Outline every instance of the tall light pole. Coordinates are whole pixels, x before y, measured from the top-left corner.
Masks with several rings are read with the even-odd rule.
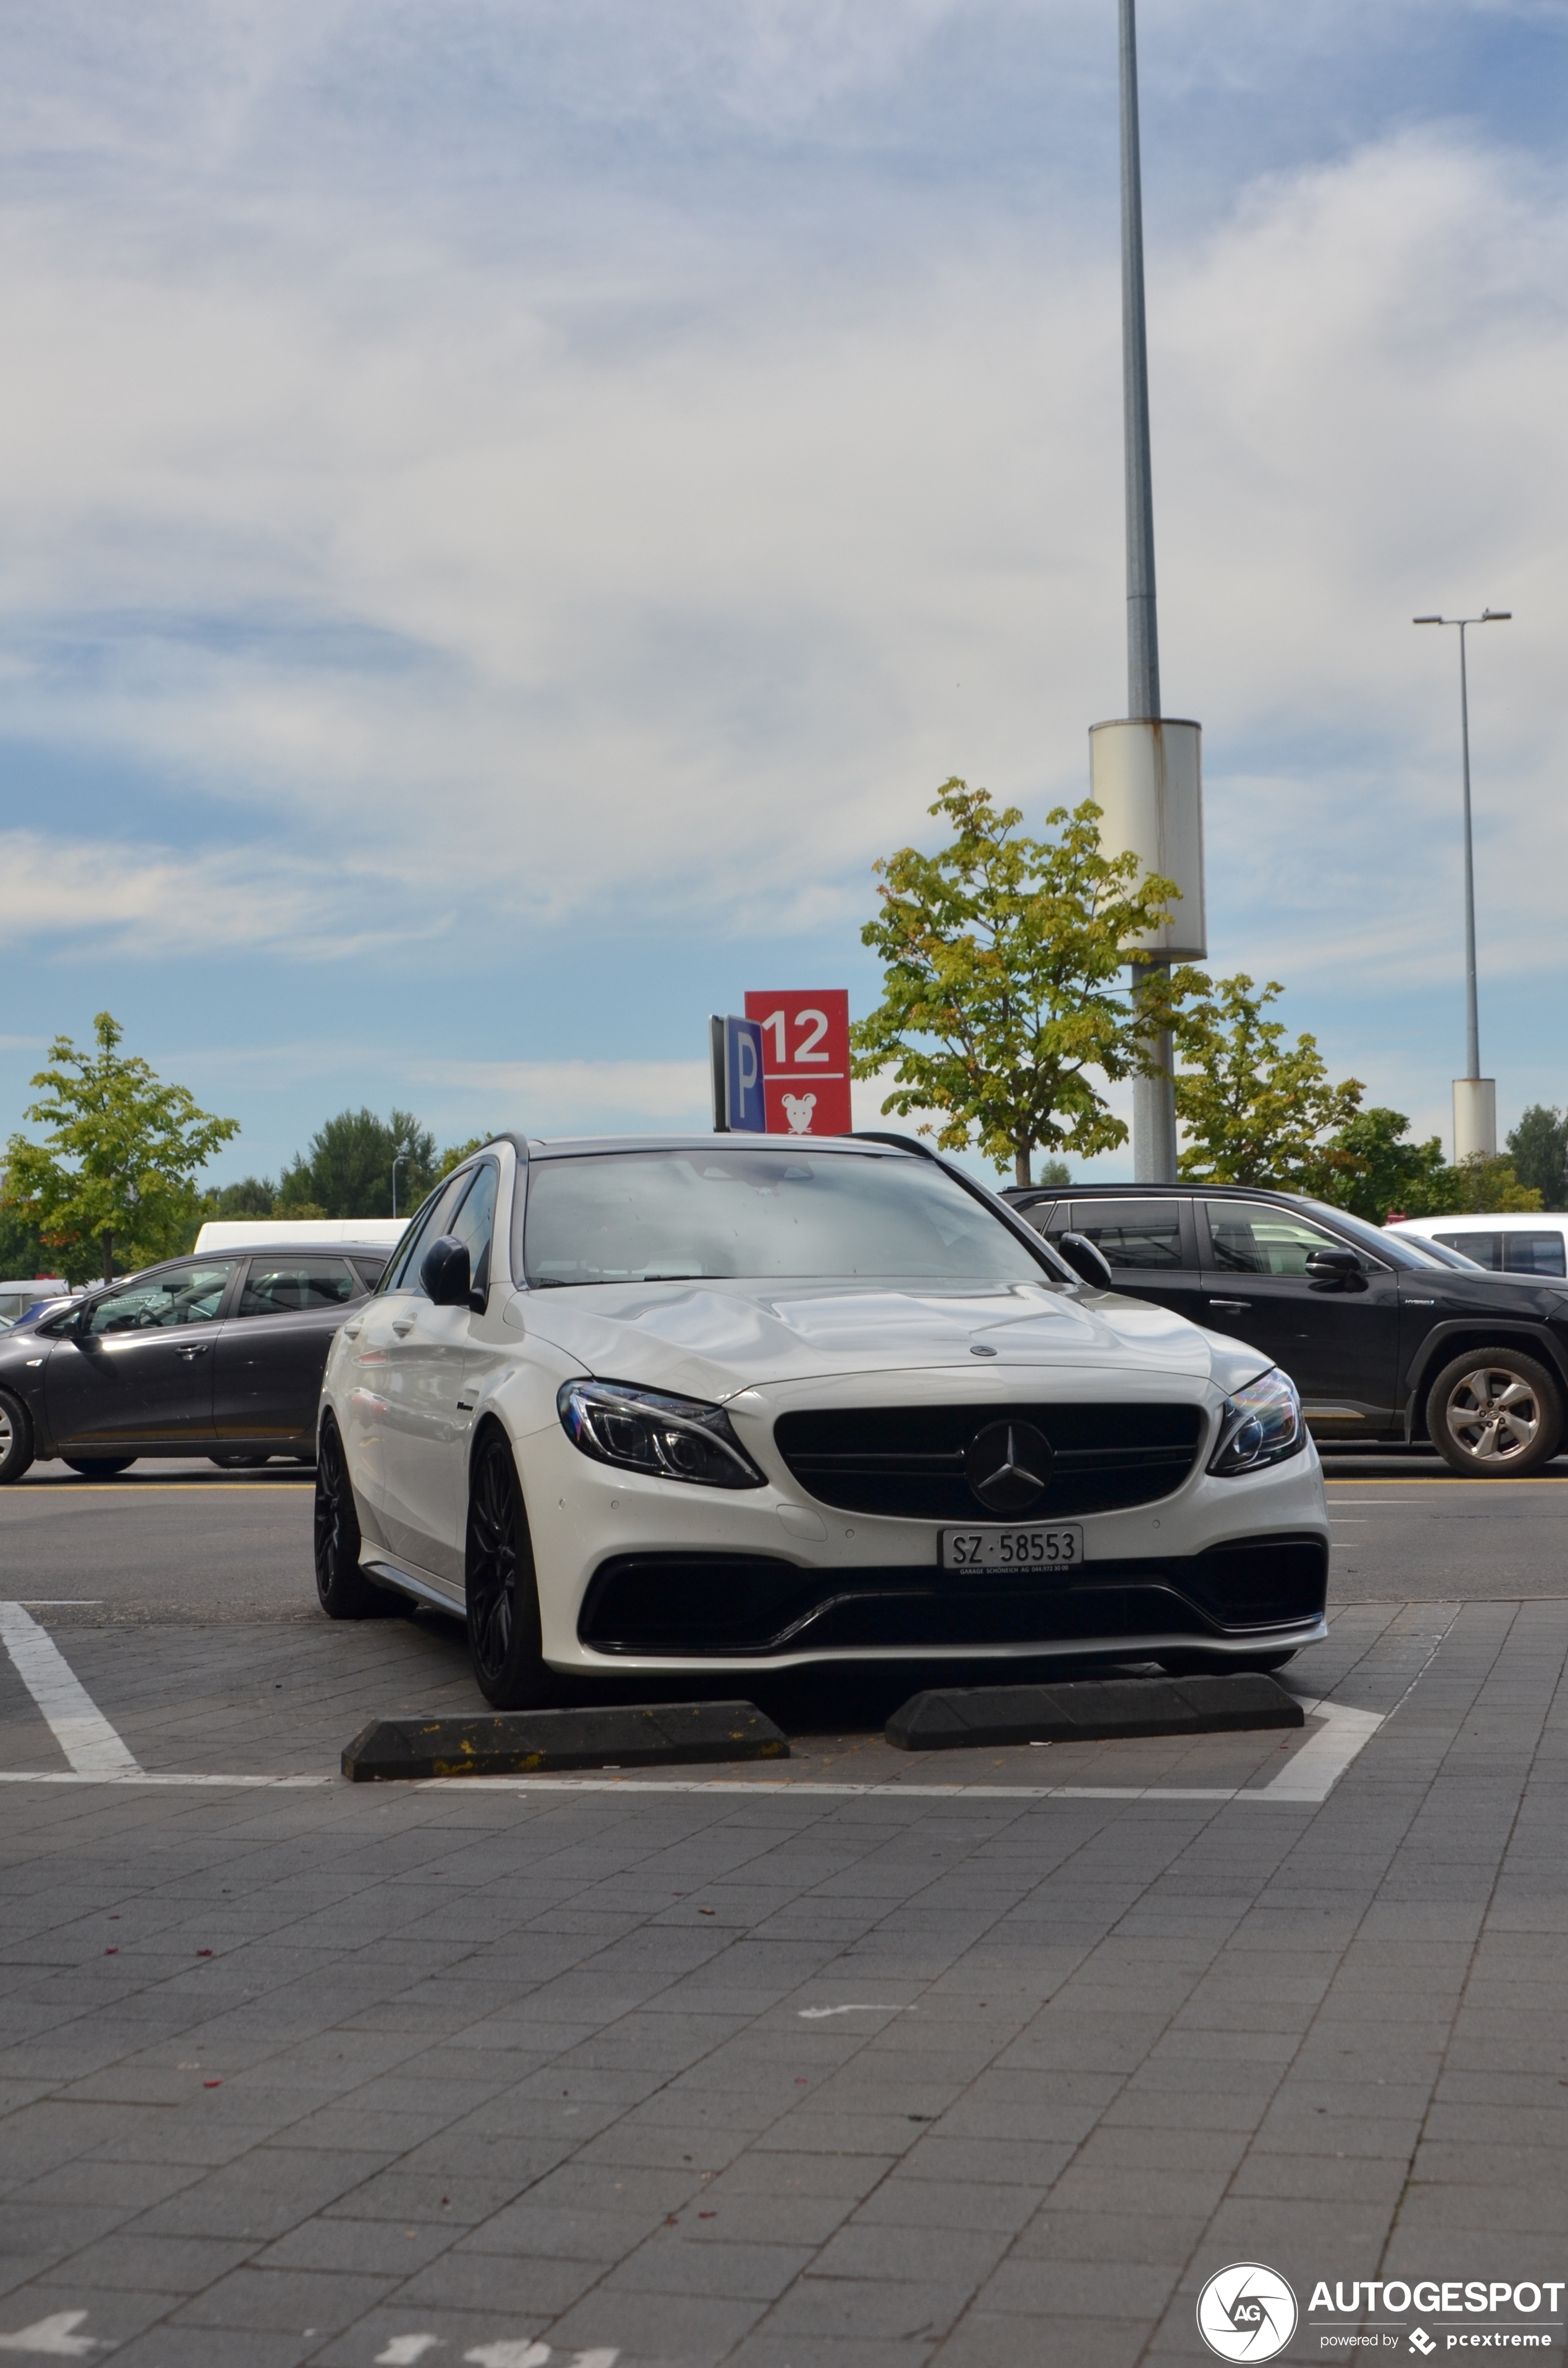
[[[1512,612],[1484,609],[1479,616],[1453,619],[1430,614],[1412,620],[1417,625],[1447,625],[1458,628],[1460,683],[1466,972],[1467,1075],[1453,1084],[1455,1161],[1480,1154],[1489,1157],[1496,1153],[1495,1080],[1482,1077],[1480,1063],[1471,794],[1468,708],[1467,630],[1471,624],[1510,620]]]
[[[1129,715],[1091,728],[1091,795],[1102,810],[1101,842],[1105,853],[1135,852],[1142,871],[1175,880],[1180,894],[1169,922],[1137,944],[1132,962],[1133,986],[1177,961],[1202,960],[1207,952],[1202,842],[1200,730],[1195,723],[1162,718],[1156,608],[1136,40],[1135,0],[1119,0],[1121,198],[1122,350]],[[1163,1032],[1148,1047],[1162,1074],[1133,1079],[1133,1172],[1138,1182],[1173,1182],[1176,1170],[1176,1131],[1170,1035]]]
[[[397,1171],[399,1167],[406,1162],[411,1156],[405,1152],[394,1156],[392,1169],[392,1216],[395,1220],[397,1213]]]

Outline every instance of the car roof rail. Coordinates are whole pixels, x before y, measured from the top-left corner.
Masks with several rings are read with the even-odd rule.
[[[852,1130],[847,1139],[870,1142],[907,1151],[929,1160],[940,1163],[939,1153],[921,1138],[905,1135],[888,1131]]]

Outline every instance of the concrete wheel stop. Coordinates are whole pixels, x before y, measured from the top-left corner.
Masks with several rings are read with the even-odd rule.
[[[936,1691],[912,1696],[886,1724],[886,1740],[903,1750],[931,1750],[1075,1740],[1098,1740],[1301,1727],[1305,1716],[1301,1703],[1267,1674],[1239,1673],[1152,1679],[1132,1678]]]
[[[728,1702],[536,1710],[460,1717],[397,1717],[373,1720],[342,1751],[342,1773],[353,1782],[532,1774],[554,1770],[619,1769],[789,1758],[790,1745],[785,1734],[750,1702]]]

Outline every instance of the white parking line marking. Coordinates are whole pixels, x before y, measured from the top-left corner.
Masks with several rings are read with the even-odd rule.
[[[59,2356],[84,2357],[93,2350],[103,2347],[104,2340],[81,2337],[74,2332],[89,2316],[85,2309],[53,2314],[13,2334],[0,2336],[0,2350]]]
[[[279,1775],[255,1774],[163,1773],[146,1771],[132,1762],[129,1770],[104,1773],[25,1770],[0,1770],[0,1784],[16,1783],[64,1785],[113,1784],[124,1787],[234,1787],[316,1788],[329,1786],[341,1781],[335,1772]]]
[[[18,1674],[65,1756],[74,1775],[103,1778],[139,1774],[138,1763],[114,1728],[98,1710],[48,1634],[20,1602],[0,1600],[0,1636]]]

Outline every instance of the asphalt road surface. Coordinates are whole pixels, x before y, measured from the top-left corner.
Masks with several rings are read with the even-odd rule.
[[[1309,1710],[1297,1732],[910,1756],[880,1735],[914,1672],[748,1686],[793,1736],[790,1762],[568,1780],[349,1787],[335,1772],[341,1745],[378,1713],[476,1707],[460,1633],[434,1615],[329,1624],[312,1601],[308,1474],[149,1464],[101,1485],[43,1465],[0,1498],[0,2352],[160,2368],[1041,2368],[1206,2359],[1198,2305],[1246,2323],[1258,2272],[1284,2277],[1300,2314],[1281,2359],[1335,2358],[1358,2332],[1407,2357],[1526,2334],[1562,2352],[1568,2116],[1567,1925],[1566,1471],[1509,1487],[1450,1481],[1430,1459],[1336,1464],[1332,1639],[1283,1673]]]

